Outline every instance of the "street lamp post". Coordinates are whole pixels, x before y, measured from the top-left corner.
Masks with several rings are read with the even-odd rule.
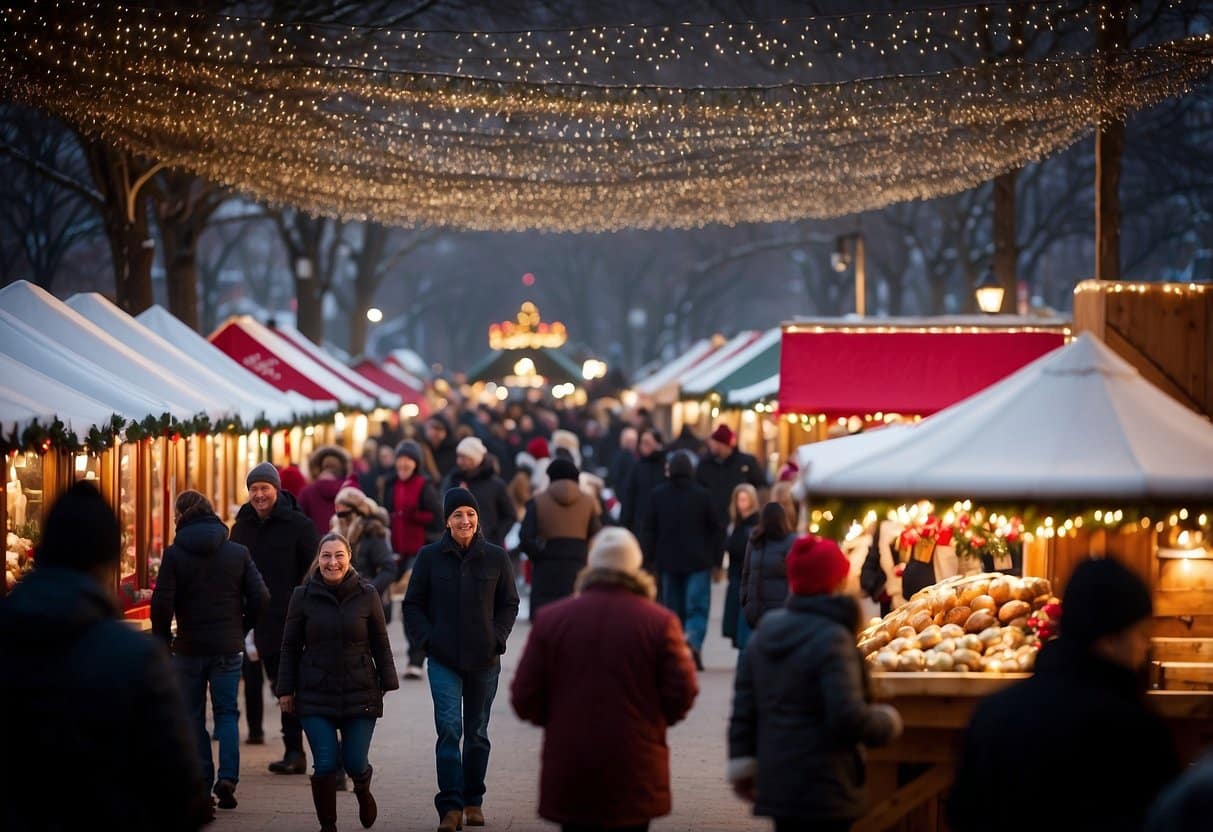
[[[853,263],[855,270],[855,312],[858,317],[864,317],[866,302],[866,266],[863,234],[859,232],[853,232],[849,234],[838,236],[835,242],[835,251],[831,256],[831,263],[836,272],[843,273]]]

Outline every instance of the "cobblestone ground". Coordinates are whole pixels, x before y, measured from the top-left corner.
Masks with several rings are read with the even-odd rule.
[[[701,692],[689,717],[670,732],[673,786],[673,813],[652,825],[654,832],[733,830],[769,830],[769,824],[751,817],[747,807],[734,797],[724,778],[726,751],[725,739],[736,651],[719,635],[723,585],[713,586],[712,619],[704,655],[706,670],[700,676]],[[434,830],[438,821],[432,802],[436,787],[433,750],[435,735],[428,685],[423,681],[402,681],[402,689],[386,696],[385,717],[379,721],[370,752],[375,771],[374,792],[380,809],[376,830]],[[488,830],[554,830],[559,828],[539,820],[536,813],[541,730],[520,722],[508,705],[508,687],[530,627],[520,618],[509,643],[489,731],[493,747],[488,776],[485,809]],[[281,756],[282,748],[276,728],[277,711],[267,689],[267,746],[241,746],[241,778],[237,794],[239,808],[231,811],[218,810],[216,822],[207,828],[216,832],[311,832],[317,829],[306,776],[271,775],[265,766]],[[339,829],[360,830],[353,793],[338,793]],[[406,667],[398,610],[390,629],[398,669]]]

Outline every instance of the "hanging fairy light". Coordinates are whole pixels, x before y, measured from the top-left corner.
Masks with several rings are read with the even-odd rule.
[[[1101,117],[1124,115],[1187,90],[1213,70],[1213,36],[1205,34],[1141,46],[1106,61],[1078,48],[1056,54],[991,57],[982,52],[983,42],[1009,43],[1067,19],[1081,41],[1085,17],[1066,18],[1072,3],[1032,3],[1017,28],[1001,6],[950,7],[737,23],[601,26],[492,32],[402,30],[282,21],[60,0],[0,10],[0,91],[125,148],[214,180],[264,201],[347,218],[496,230],[596,231],[827,217],[956,192],[1058,151],[1089,134]],[[841,57],[895,67],[888,74],[841,82],[829,77]],[[739,86],[731,79],[739,62],[764,80]]]

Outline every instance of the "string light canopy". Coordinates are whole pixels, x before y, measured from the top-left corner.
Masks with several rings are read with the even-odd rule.
[[[503,32],[425,31],[327,25],[59,0],[0,10],[0,94],[43,109],[130,151],[212,179],[265,202],[343,218],[488,230],[610,231],[823,218],[958,192],[1064,148],[1089,134],[1100,118],[1119,118],[1190,89],[1213,70],[1213,34],[1190,36],[1094,57],[1080,17],[1065,17],[1073,3],[1033,3],[1016,16],[1003,4],[737,23],[613,26]],[[1070,19],[1074,29],[1051,54],[1033,54],[1030,45],[1045,23]],[[834,78],[844,67],[881,67],[865,78]]]

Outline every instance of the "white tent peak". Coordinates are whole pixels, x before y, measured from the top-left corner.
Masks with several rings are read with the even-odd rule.
[[[1105,376],[1119,376],[1123,377],[1139,375],[1138,370],[1087,331],[1083,332],[1063,351],[1049,354],[1037,360],[1049,359],[1042,368],[1042,372],[1051,375],[1082,375],[1092,373],[1098,373]]]

